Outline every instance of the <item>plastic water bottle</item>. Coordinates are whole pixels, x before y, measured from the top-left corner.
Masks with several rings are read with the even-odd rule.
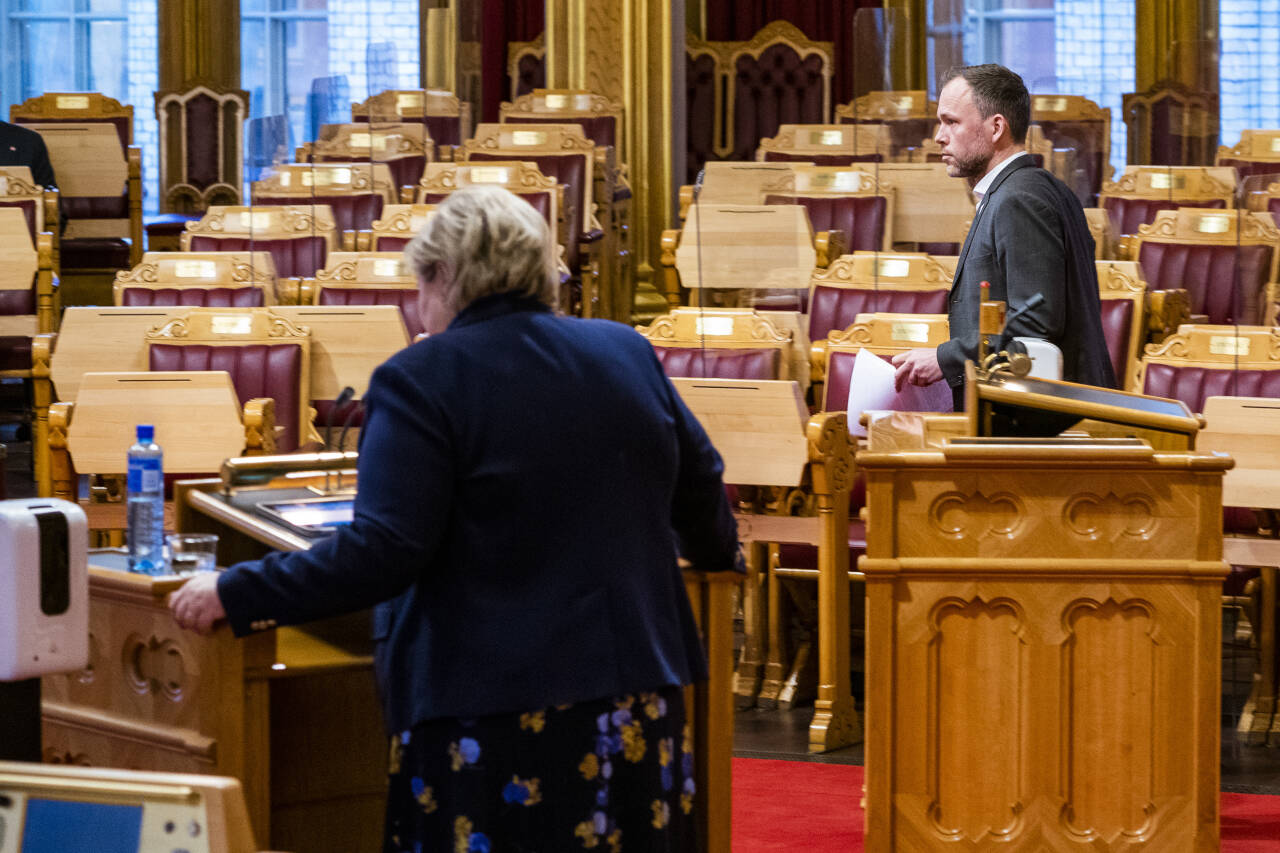
[[[167,568],[164,552],[164,487],[161,449],[154,441],[154,426],[144,424],[136,426],[136,443],[128,449],[127,482],[127,523],[128,567],[130,571],[153,575],[166,574]]]

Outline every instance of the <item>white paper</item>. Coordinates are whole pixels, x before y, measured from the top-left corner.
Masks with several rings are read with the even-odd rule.
[[[927,386],[906,385],[900,393],[894,389],[895,368],[890,362],[864,348],[858,351],[851,376],[847,409],[850,433],[855,436],[866,436],[866,429],[860,423],[863,413],[870,411],[927,412],[953,412],[953,395],[945,378]]]

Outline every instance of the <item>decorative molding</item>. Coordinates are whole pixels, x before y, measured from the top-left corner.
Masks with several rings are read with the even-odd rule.
[[[939,533],[948,538],[958,540],[970,539],[976,541],[988,535],[1014,539],[1020,531],[1025,511],[1019,498],[1012,493],[1002,492],[988,496],[979,491],[968,494],[956,491],[950,491],[937,496],[930,505],[927,516],[931,526]]]
[[[1062,516],[1063,527],[1079,538],[1095,541],[1111,542],[1123,538],[1146,540],[1155,535],[1159,524],[1154,504],[1148,496],[1138,493],[1132,493],[1119,496],[1109,491],[1104,497],[1089,492],[1072,496],[1064,506]]]
[[[137,634],[130,634],[125,640],[122,650],[122,673],[133,692],[141,695],[152,694],[176,703],[185,699],[185,690],[189,677],[180,645],[172,639],[160,639],[153,635],[145,639]]]
[[[252,235],[265,239],[302,236],[312,234],[322,235],[331,239],[336,229],[332,213],[328,205],[317,205],[221,206],[210,207],[200,220],[187,223],[185,233],[193,235]]]

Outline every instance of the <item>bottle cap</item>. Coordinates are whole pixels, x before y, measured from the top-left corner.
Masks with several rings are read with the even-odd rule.
[[[140,424],[136,426],[136,437],[138,442],[143,443],[148,443],[154,440],[154,426],[150,424]]]

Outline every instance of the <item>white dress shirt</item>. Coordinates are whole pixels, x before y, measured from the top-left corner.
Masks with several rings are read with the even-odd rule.
[[[973,194],[977,197],[977,210],[981,209],[985,197],[998,175],[1011,164],[1020,157],[1024,156],[1028,153],[1024,149],[1008,157],[989,170],[972,189]]]

